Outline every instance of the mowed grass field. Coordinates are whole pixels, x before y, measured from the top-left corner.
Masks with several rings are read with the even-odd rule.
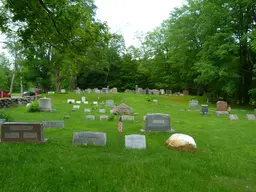
[[[256,121],[246,121],[246,114],[253,114],[252,110],[233,109],[232,113],[238,114],[239,121],[230,121],[228,116],[215,116],[215,105],[210,105],[210,115],[202,116],[195,109],[188,111],[188,102],[193,97],[187,96],[182,97],[168,96],[149,96],[153,99],[157,99],[159,103],[147,102],[146,95],[137,95],[126,93],[99,95],[101,94],[85,94],[86,98],[90,103],[100,97],[100,102],[112,98],[117,104],[124,103],[130,105],[137,114],[134,121],[123,121],[123,140],[119,140],[119,132],[117,131],[118,117],[113,121],[99,121],[99,113],[93,112],[97,117],[95,121],[85,120],[84,108],[90,108],[90,105],[81,104],[80,111],[72,112],[72,105],[66,103],[67,98],[81,100],[82,94],[64,94],[46,95],[52,98],[54,108],[58,111],[54,113],[41,112],[37,113],[27,113],[24,106],[6,110],[13,116],[15,121],[40,122],[46,120],[63,120],[64,115],[70,115],[70,119],[65,120],[65,128],[45,129],[45,136],[49,142],[41,144],[16,144],[0,143],[0,192],[143,192],[176,192],[180,191],[211,192],[220,191],[235,192],[256,191]],[[171,133],[142,133],[138,130],[144,127],[143,116],[148,113],[165,113],[171,115],[171,126],[178,133],[188,134],[194,138],[197,144],[197,151],[193,153],[180,152],[165,148],[165,141],[170,137]],[[86,146],[72,146],[73,133],[78,131],[96,131],[107,133],[107,143],[106,147]],[[146,134],[147,150],[132,150],[124,148],[124,136],[130,134]],[[206,100],[198,97],[200,104],[204,104]],[[111,108],[105,108],[108,114]]]

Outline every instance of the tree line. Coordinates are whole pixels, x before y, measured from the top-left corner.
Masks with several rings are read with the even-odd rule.
[[[29,3],[25,0],[5,0],[1,6],[0,13],[1,30],[14,40],[8,45],[17,58],[13,68],[9,73],[16,73],[16,77],[22,76],[25,87],[35,86],[47,90],[54,89],[58,91],[62,88],[73,89],[77,87],[82,89],[89,88],[116,87],[121,91],[128,89],[134,89],[136,84],[143,88],[157,88],[170,89],[174,92],[176,91],[189,90],[191,94],[204,95],[213,100],[223,97],[230,102],[244,104],[254,103],[256,96],[255,65],[256,61],[256,4],[254,0],[235,0],[231,1],[219,0],[188,0],[183,6],[172,11],[169,17],[152,31],[137,37],[141,45],[137,47],[132,46],[127,48],[122,35],[111,33],[107,24],[96,19],[96,7],[93,0],[36,0]],[[19,86],[14,86],[15,90]]]

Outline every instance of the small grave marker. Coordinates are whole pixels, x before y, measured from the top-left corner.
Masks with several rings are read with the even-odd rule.
[[[74,104],[75,103],[75,99],[68,99],[67,102],[69,104]]]
[[[101,115],[100,118],[100,120],[108,120],[108,116],[106,115]]]
[[[76,101],[76,104],[81,104],[81,101]]]
[[[86,120],[95,120],[95,116],[93,115],[88,115],[87,117],[86,115]]]
[[[93,101],[94,106],[95,105],[98,105],[98,102],[97,101]]]
[[[99,113],[105,113],[105,109],[99,109]]]
[[[85,113],[90,113],[91,111],[91,109],[87,108],[85,109],[84,110]]]
[[[43,121],[42,123],[44,128],[64,128],[64,121]]]
[[[155,99],[152,101],[156,103],[159,101]]]
[[[50,92],[47,93],[49,94],[55,94],[55,92],[54,91],[50,91]]]
[[[66,90],[65,89],[61,89],[61,93],[66,93]]]
[[[113,107],[114,105],[114,101],[112,100],[106,100],[106,106],[109,107]]]
[[[255,120],[255,118],[254,114],[248,114],[246,115],[247,119],[248,120]]]
[[[196,100],[191,100],[189,103],[189,108],[197,108],[198,106],[198,101]]]
[[[137,149],[145,149],[146,147],[146,139],[145,135],[134,134],[132,135],[126,135],[125,138],[125,146],[126,148]]]
[[[126,116],[122,116],[122,120],[134,121],[134,116],[124,115]]]
[[[64,119],[70,119],[70,116],[66,115],[65,117],[64,115]]]
[[[79,110],[80,109],[80,105],[74,105],[73,108],[75,110]]]
[[[235,114],[230,114],[229,117],[230,120],[238,120],[238,116]]]
[[[88,101],[85,101],[84,104],[88,104]]]
[[[85,103],[86,99],[87,98],[83,96],[81,99],[82,102]]]
[[[104,146],[106,145],[107,137],[106,133],[98,132],[75,132],[73,138],[73,145],[93,145]]]

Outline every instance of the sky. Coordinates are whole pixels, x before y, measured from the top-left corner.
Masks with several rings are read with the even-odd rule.
[[[169,13],[176,7],[181,7],[183,0],[95,0],[95,3],[98,8],[96,17],[102,21],[106,21],[111,30],[112,33],[117,33],[122,34],[125,40],[127,47],[131,45],[139,45],[135,37],[137,32],[141,33],[145,33],[152,30],[161,24],[161,22],[169,17]],[[5,39],[4,35],[0,35],[0,53],[2,52],[7,53],[7,51],[3,49],[3,43],[2,43]]]
[[[135,36],[136,32],[141,32],[145,33],[152,30],[161,24],[163,20],[167,19],[169,17],[169,13],[176,7],[181,7],[183,0],[95,0],[96,6],[98,7],[97,14],[97,18],[102,21],[106,21],[111,29],[111,32],[118,33],[122,34],[125,40],[126,46],[135,45],[136,47],[137,42]]]

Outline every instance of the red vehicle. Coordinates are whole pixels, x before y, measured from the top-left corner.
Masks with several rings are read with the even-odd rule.
[[[7,91],[3,90],[0,90],[0,98],[10,98],[11,96],[11,94],[5,92]]]

